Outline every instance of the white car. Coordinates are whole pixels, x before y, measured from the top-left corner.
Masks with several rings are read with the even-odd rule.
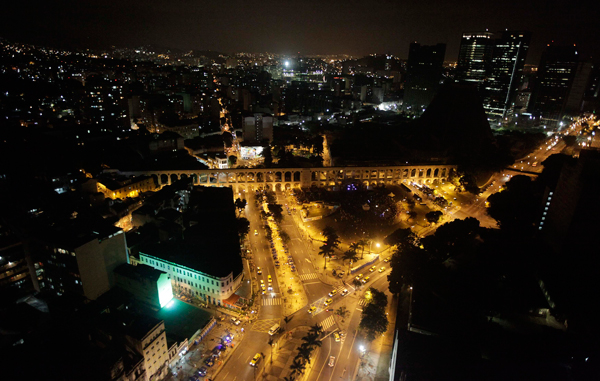
[[[329,367],[333,367],[335,363],[335,358],[334,356],[330,356],[329,363],[328,362]]]

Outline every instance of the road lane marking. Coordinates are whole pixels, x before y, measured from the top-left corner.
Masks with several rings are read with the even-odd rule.
[[[352,350],[357,333],[357,330],[355,330],[355,332],[352,343],[350,347],[350,348],[347,359],[349,359],[350,355],[352,354]]]
[[[331,343],[330,341],[329,349],[328,353],[321,369],[317,377],[317,380],[320,380],[320,377],[323,370],[325,366],[328,362],[329,356],[330,358],[331,350]],[[331,338],[330,339],[331,341]]]

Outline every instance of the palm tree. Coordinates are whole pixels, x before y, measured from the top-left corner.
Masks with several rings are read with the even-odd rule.
[[[305,364],[310,361],[310,355],[312,354],[313,348],[303,343],[302,345],[297,348],[298,352],[294,360],[302,361]]]
[[[357,250],[352,250],[352,245],[355,245],[353,244],[355,243],[351,244],[351,248],[344,253],[343,259],[344,261],[348,260],[349,262],[349,267],[351,263],[357,260],[358,260],[358,255],[356,251]]]
[[[360,239],[358,243],[361,247],[362,248],[361,255],[361,259],[363,259],[365,246],[368,245],[368,240],[364,239]]]
[[[319,335],[323,333],[323,328],[318,324],[313,324],[309,329],[308,333],[311,334]]]
[[[334,251],[332,246],[331,246],[326,243],[320,247],[319,255],[323,255],[324,257],[324,269],[326,269],[326,266],[327,258],[332,256]]]
[[[303,374],[306,368],[306,364],[304,360],[303,359],[295,358],[293,362],[290,366],[291,374],[291,376],[297,374]]]
[[[341,306],[334,312],[338,315],[343,319],[347,316],[349,312],[345,306]]]
[[[283,380],[286,381],[295,381],[294,373],[292,373],[288,376],[284,376]]]
[[[317,335],[309,333],[308,335],[303,337],[302,339],[305,342],[301,344],[301,346],[310,347],[312,351],[315,347],[321,347],[323,342],[318,339],[318,335]]]

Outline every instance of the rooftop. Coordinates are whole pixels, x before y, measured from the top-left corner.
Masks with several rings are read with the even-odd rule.
[[[142,245],[139,250],[140,254],[147,254],[186,267],[190,269],[199,271],[212,276],[221,277],[225,277],[233,272],[234,277],[241,273],[243,269],[242,259],[239,253],[239,245],[237,240],[230,242],[217,236],[212,239],[188,239],[181,241],[171,241],[163,243],[150,243]]]
[[[158,280],[160,276],[163,272],[159,270],[155,269],[150,266],[142,264],[135,266],[125,263],[115,268],[114,272],[120,275],[134,280],[138,280],[144,278],[154,281]]]

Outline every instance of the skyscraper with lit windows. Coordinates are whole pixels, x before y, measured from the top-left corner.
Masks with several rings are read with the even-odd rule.
[[[478,88],[485,80],[489,72],[494,44],[493,33],[487,32],[475,32],[463,33],[460,46],[455,77],[457,80],[476,84]]]
[[[504,31],[494,42],[490,65],[489,74],[484,84],[482,93],[484,100],[484,108],[492,127],[498,127],[511,116],[517,88],[521,81],[525,62],[531,37],[531,33],[526,31]]]

